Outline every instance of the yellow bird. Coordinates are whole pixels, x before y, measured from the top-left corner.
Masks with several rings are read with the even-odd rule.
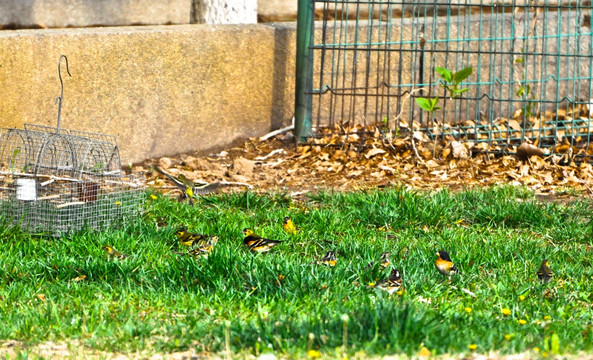
[[[379,262],[380,269],[383,270],[390,266],[390,253],[388,252],[383,252],[380,257]],[[375,262],[370,262],[367,267],[370,269],[371,269],[375,266]]]
[[[195,195],[205,195],[213,192],[219,189],[223,185],[219,182],[210,183],[204,182],[194,182],[188,178],[184,174],[180,174],[176,177],[169,173],[161,169],[157,166],[155,166],[154,169],[163,175],[176,185],[178,189],[182,192],[182,199],[188,198],[190,204],[193,204],[193,199]]]
[[[296,226],[290,217],[286,216],[284,219],[283,224],[283,230],[287,233],[293,235],[297,233],[301,230],[300,227]]]
[[[334,251],[329,251],[316,263],[321,264],[327,266],[333,267],[335,266],[337,262],[337,258]]]
[[[243,233],[245,236],[243,242],[251,251],[260,253],[267,252],[273,247],[278,244],[284,242],[282,241],[263,238],[258,235],[252,230],[248,228],[243,229]]]
[[[186,177],[181,173],[178,178],[161,169],[157,166],[155,166],[154,169],[163,175],[176,185],[178,189],[182,191],[182,199],[188,198],[190,204],[193,204],[193,182]]]
[[[107,255],[114,258],[123,259],[130,257],[116,250],[111,246],[110,245],[106,245],[101,248],[107,253]]]
[[[537,272],[538,279],[540,282],[544,282],[546,283],[550,282],[554,274],[549,265],[548,259],[544,259],[542,262],[540,267]]]
[[[175,232],[177,238],[182,245],[190,247],[196,245],[203,245],[207,243],[211,239],[216,236],[189,232],[184,226]]]
[[[440,274],[447,276],[450,276],[457,273],[457,269],[447,252],[441,250],[436,253],[437,257],[436,262],[435,260],[435,265]]]
[[[211,236],[206,242],[205,244],[201,244],[196,248],[189,251],[188,253],[190,256],[197,257],[203,256],[206,257],[211,253],[213,249],[216,245],[218,241],[218,236]]]

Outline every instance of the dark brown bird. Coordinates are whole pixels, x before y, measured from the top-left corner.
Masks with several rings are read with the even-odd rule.
[[[549,265],[549,261],[547,259],[543,259],[541,264],[537,272],[538,279],[540,282],[544,282],[546,283],[550,282],[553,276],[553,272],[550,267]]]

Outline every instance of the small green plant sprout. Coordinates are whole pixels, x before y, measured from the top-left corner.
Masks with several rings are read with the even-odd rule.
[[[460,84],[472,74],[473,70],[471,66],[460,70],[454,73],[450,70],[442,67],[436,66],[435,68],[436,72],[440,75],[444,82],[443,83],[444,88],[448,90],[451,99],[459,98],[463,92],[468,91],[468,88],[460,88]]]
[[[21,149],[19,148],[15,148],[13,151],[11,158],[10,165],[10,172],[13,173],[14,173],[15,169],[15,165],[16,163],[17,157],[21,151]]]
[[[439,99],[438,97],[433,98],[433,99],[421,97],[416,97],[418,98],[415,98],[416,103],[424,110],[430,113],[432,113],[441,108],[437,106]]]
[[[535,96],[532,92],[531,86],[527,85],[521,84],[515,93],[516,96],[525,100],[527,104],[521,110],[520,116],[530,118],[534,116],[534,107],[533,103],[528,100],[536,100]]]

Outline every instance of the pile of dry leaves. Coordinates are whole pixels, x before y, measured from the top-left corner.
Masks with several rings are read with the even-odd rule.
[[[152,159],[134,167],[134,171],[141,172],[145,175],[148,185],[172,193],[176,190],[161,176],[149,169],[155,164],[175,175],[182,173],[191,179],[211,182],[218,181],[242,182],[252,185],[254,191],[285,191],[298,193],[323,189],[347,190],[398,185],[429,189],[444,187],[456,188],[507,183],[526,186],[540,193],[558,194],[568,190],[579,190],[588,195],[593,195],[593,167],[587,162],[575,163],[570,147],[557,146],[550,154],[534,145],[525,143],[514,147],[515,155],[504,155],[489,148],[485,143],[460,142],[449,136],[432,142],[426,132],[412,131],[397,136],[392,132],[380,132],[376,126],[363,127],[359,125],[348,128],[338,127],[319,130],[318,137],[311,139],[306,143],[295,146],[292,134],[286,133],[264,140],[252,138],[229,150],[203,156],[196,154],[184,154],[169,158]]]

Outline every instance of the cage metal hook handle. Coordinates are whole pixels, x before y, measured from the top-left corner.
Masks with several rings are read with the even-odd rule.
[[[64,58],[66,62],[66,69],[69,76],[72,77],[69,70],[68,61],[66,55],[61,55],[58,62],[58,70],[59,78],[61,86],[61,92],[60,96],[56,98],[56,102],[54,103],[58,104],[57,130],[57,134],[58,133],[60,132],[60,128],[61,112],[64,89],[64,87],[63,82],[61,74],[61,62],[62,58]]]

